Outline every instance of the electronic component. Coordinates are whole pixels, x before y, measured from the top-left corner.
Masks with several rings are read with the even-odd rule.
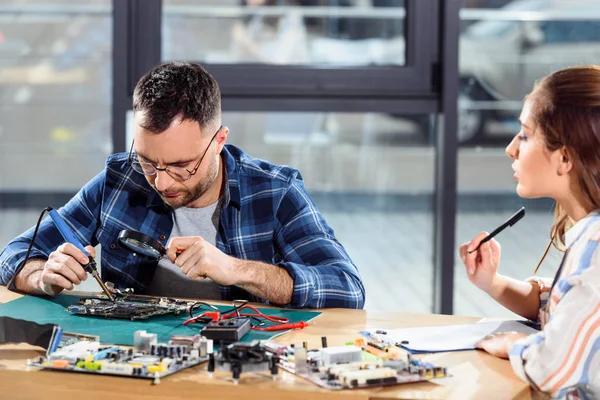
[[[149,334],[144,330],[134,331],[134,347],[137,351],[150,352],[151,346],[157,344],[157,334]]]
[[[234,382],[237,383],[242,372],[255,372],[270,371],[271,375],[275,378],[278,373],[278,357],[267,349],[261,341],[256,340],[251,342],[236,342],[220,348],[217,354],[212,353],[209,357],[208,371],[212,373],[216,370],[219,370],[231,372]]]
[[[99,336],[95,335],[81,334],[80,333],[66,332],[63,331],[61,336],[59,340],[57,348],[61,348],[83,341],[99,341]]]
[[[218,321],[210,321],[201,331],[202,336],[211,339],[216,342],[232,343],[240,340],[250,331],[251,327],[249,318],[231,318]]]
[[[115,302],[98,298],[83,298],[79,299],[79,304],[71,305],[67,307],[68,311],[73,314],[116,319],[128,319],[132,320],[141,319],[145,319],[154,316],[169,314],[178,314],[187,311],[188,303],[183,301],[176,300],[168,298],[154,298],[143,296],[134,295],[131,290],[122,291],[113,289],[111,291],[115,297]]]
[[[280,345],[272,341],[265,341],[263,346],[278,357],[280,368],[306,379],[324,388],[335,390],[361,388],[367,388],[423,381],[446,377],[448,372],[445,368],[414,359],[410,353],[396,346],[375,340],[371,338],[367,341],[361,337],[348,345],[309,350]],[[322,337],[322,343],[326,345],[326,339]]]
[[[154,383],[159,383],[160,379],[176,372],[199,364],[208,360],[208,356],[212,353],[212,340],[197,336],[186,337],[184,344],[181,336],[173,337],[169,343],[156,343],[156,334],[149,334],[144,331],[136,331],[134,335],[135,348],[101,345],[100,341],[91,341],[83,340],[48,353],[45,357],[41,357],[37,360],[28,360],[28,365],[45,369],[76,372],[124,376],[138,378],[154,379]]]
[[[173,345],[177,345],[184,346],[189,353],[195,354],[196,351],[199,357],[203,358],[208,357],[209,354],[213,353],[213,340],[204,340],[208,338],[198,336],[194,336],[172,335],[169,344]]]
[[[397,377],[396,379],[397,372],[391,368],[381,367],[375,368],[367,368],[352,370],[341,369],[334,377],[338,380],[341,385],[345,387],[356,387],[360,385],[386,383],[397,383]]]
[[[320,350],[320,358],[323,365],[337,364],[344,363],[349,363],[362,360],[361,348],[354,346],[338,346],[334,347],[330,347],[324,348]]]

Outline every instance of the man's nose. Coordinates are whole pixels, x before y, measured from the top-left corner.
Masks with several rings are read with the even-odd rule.
[[[157,190],[161,192],[164,192],[174,184],[174,179],[165,171],[157,171],[155,178],[154,184]]]

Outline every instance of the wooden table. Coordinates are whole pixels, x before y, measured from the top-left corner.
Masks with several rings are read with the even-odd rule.
[[[231,380],[231,374],[216,372],[211,378],[206,372],[206,364],[191,368],[161,380],[160,385],[152,385],[150,380],[46,371],[26,371],[26,360],[35,358],[44,353],[38,348],[24,344],[0,344],[0,398],[5,399],[142,399],[207,399],[226,398],[262,400],[267,399],[340,399],[344,400],[369,399],[532,399],[532,393],[528,385],[514,375],[508,361],[499,359],[480,351],[470,351],[424,355],[420,358],[449,368],[452,376],[434,381],[365,390],[328,391],[282,370],[275,381],[265,374],[242,374],[239,384],[235,385]],[[357,331],[374,328],[395,328],[469,323],[477,322],[480,318],[422,314],[369,312],[362,310],[327,309],[305,329],[284,334],[275,339],[283,343],[300,345],[307,340],[310,349],[320,347],[322,336],[327,336],[328,346],[340,345],[357,337]],[[0,287],[0,304],[21,296]]]

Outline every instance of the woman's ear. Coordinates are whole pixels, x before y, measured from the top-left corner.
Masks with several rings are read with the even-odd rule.
[[[564,146],[558,150],[560,159],[559,160],[557,172],[559,176],[567,174],[572,170],[573,166],[572,159],[566,147]]]

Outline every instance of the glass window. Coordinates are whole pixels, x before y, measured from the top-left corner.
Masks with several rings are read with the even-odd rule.
[[[548,243],[553,216],[553,201],[548,199],[530,200],[521,198],[515,193],[516,183],[512,178],[511,159],[504,154],[504,146],[508,143],[508,139],[499,145],[490,144],[479,147],[465,147],[460,149],[458,157],[458,208],[456,234],[454,313],[458,315],[488,316],[513,318],[515,315],[500,305],[469,281],[466,271],[458,252],[458,246],[470,240],[482,231],[491,232],[505,221],[523,205],[526,209],[526,215],[521,221],[501,233],[495,238],[501,245],[500,273],[517,279],[525,279],[531,276]],[[560,263],[563,254],[553,248],[536,275],[552,278]]]
[[[165,0],[163,15],[163,60],[193,60],[209,64],[225,64],[250,63],[288,65],[360,66],[377,65],[405,65],[404,14],[404,0],[374,0],[367,2],[356,0],[287,0],[283,1],[267,0],[210,1],[184,0]]]
[[[600,46],[600,21],[546,21],[539,24],[539,28],[543,34],[544,42],[549,43],[562,43],[585,42],[595,42],[596,46]],[[600,7],[597,8],[600,12]]]
[[[0,191],[76,191],[101,169],[105,159],[112,151],[110,121],[112,34],[112,0],[98,0],[83,2],[75,0],[47,1],[31,3],[18,1],[3,1],[0,16],[0,75],[2,101],[0,107]],[[17,170],[14,166],[25,166]]]
[[[15,237],[35,224],[42,209],[27,209],[28,205],[21,203],[23,208],[4,208],[1,203],[2,193],[44,192],[47,199],[52,201],[54,193],[75,192],[102,169],[106,158],[112,151],[110,118],[112,75],[111,65],[112,49],[112,0],[40,0],[32,2],[2,0],[0,7],[0,94],[2,100],[0,107],[0,222],[0,249]],[[89,279],[79,290],[98,290]]]
[[[505,147],[519,130],[518,117],[523,104],[523,96],[532,90],[535,81],[554,71],[572,65],[597,63],[600,52],[600,6],[587,1],[588,9],[573,9],[572,2],[536,2],[524,0],[511,2],[501,11],[513,11],[510,15],[498,13],[498,19],[494,20],[494,9],[478,14],[476,9],[460,15],[470,17],[463,21],[459,65],[461,88],[459,104],[458,203],[456,234],[457,245],[468,241],[482,231],[492,231],[522,206],[526,206],[526,216],[517,224],[496,236],[502,247],[500,273],[519,279],[531,276],[548,243],[553,219],[553,201],[549,199],[528,200],[518,197],[511,167],[512,160],[505,154]],[[455,289],[454,294],[455,314],[503,317],[516,317],[470,282],[457,250],[455,260]],[[552,249],[537,275],[552,278],[560,263],[562,252]],[[572,12],[561,20],[543,20],[548,12],[560,15],[560,10]],[[497,36],[487,34],[500,26],[517,28]],[[588,13],[589,21],[575,20],[574,12]],[[568,43],[577,45],[562,46],[558,52],[554,43]]]
[[[224,112],[222,123],[230,128],[228,142],[237,145],[252,156],[262,158],[278,164],[286,164],[298,169],[302,174],[306,187],[339,240],[344,245],[361,273],[367,292],[366,308],[370,310],[401,310],[409,312],[432,312],[433,207],[434,149],[429,144],[428,116],[405,118],[399,115],[364,113],[254,113]]]

